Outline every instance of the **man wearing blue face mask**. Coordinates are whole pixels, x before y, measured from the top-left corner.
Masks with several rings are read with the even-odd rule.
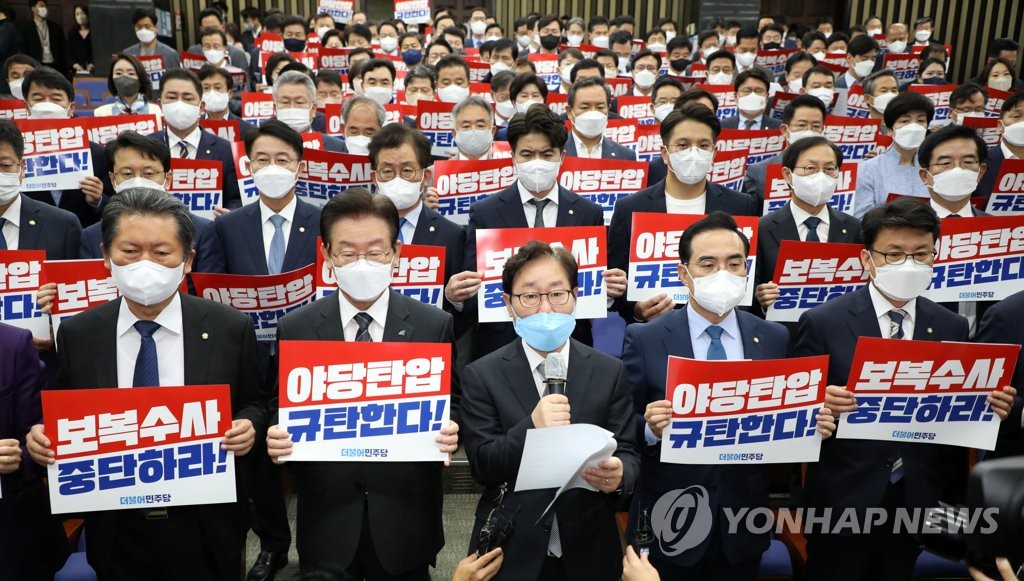
[[[575,322],[577,262],[568,251],[535,240],[522,246],[505,264],[502,276],[503,298],[519,338],[467,367],[464,378],[462,414],[467,455],[476,479],[487,488],[478,503],[470,550],[477,550],[476,541],[502,485],[513,491],[528,430],[580,423],[595,424],[613,433],[618,447],[610,458],[586,469],[582,476],[593,489],[577,488],[564,493],[550,511],[544,512],[554,496],[554,489],[504,494],[504,505],[508,511],[516,511],[516,529],[502,548],[506,560],[495,579],[566,579],[618,580],[621,575],[621,549],[613,512],[624,509],[635,485],[640,462],[637,435],[623,363],[570,338]],[[545,386],[548,372],[554,376],[556,366],[565,373],[564,394]]]

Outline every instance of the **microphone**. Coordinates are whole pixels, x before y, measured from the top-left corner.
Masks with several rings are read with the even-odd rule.
[[[545,395],[558,394],[565,394],[567,370],[564,358],[560,353],[551,353],[545,360],[544,366],[545,382],[546,388]]]

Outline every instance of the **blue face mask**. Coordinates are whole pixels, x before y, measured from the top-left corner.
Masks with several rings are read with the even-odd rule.
[[[422,58],[422,50],[411,49],[402,53],[402,59],[404,63],[408,66],[412,66],[417,64],[421,62]]]
[[[525,317],[515,317],[514,326],[516,333],[530,346],[539,352],[550,352],[562,346],[569,338],[576,325],[576,321],[573,314],[549,312],[541,312]]]
[[[944,77],[931,77],[923,81],[924,84],[939,85],[944,85],[949,84]]]
[[[295,38],[289,38],[283,40],[284,47],[286,51],[293,52],[303,52],[305,49],[306,41],[301,39]]]

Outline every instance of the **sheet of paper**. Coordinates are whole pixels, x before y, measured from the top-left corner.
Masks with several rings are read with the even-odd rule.
[[[515,489],[517,491],[554,488],[565,489],[582,486],[592,489],[581,477],[584,468],[611,457],[616,445],[612,433],[598,426],[587,424],[570,424],[570,425],[528,430]]]

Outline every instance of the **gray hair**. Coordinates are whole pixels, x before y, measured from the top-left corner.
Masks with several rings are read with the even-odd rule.
[[[897,81],[897,85],[899,85],[898,79],[896,78],[895,73],[891,70],[886,69],[874,72],[863,79],[862,83],[864,96],[868,96],[869,95],[874,96],[875,92],[875,87],[879,78],[884,77],[890,77]]]
[[[579,17],[573,17],[567,22],[565,28],[567,32],[568,28],[574,24],[579,25],[586,33],[587,27],[585,21]]]
[[[346,126],[351,110],[358,105],[363,105],[371,107],[376,115],[380,126],[383,127],[386,121],[386,112],[381,104],[365,96],[355,96],[345,101],[342,108],[342,121]]]
[[[177,198],[165,191],[149,188],[129,188],[111,197],[102,213],[101,223],[102,243],[108,254],[118,231],[119,221],[122,216],[145,216],[173,218],[178,224],[178,238],[184,249],[185,257],[189,255],[193,249],[196,236],[196,228],[187,206]]]
[[[272,89],[273,99],[277,102],[279,88],[284,85],[303,85],[307,90],[310,96],[311,101],[314,105],[317,103],[316,94],[316,87],[312,79],[306,74],[300,71],[288,71],[279,75],[274,84]]]
[[[492,106],[483,98],[478,95],[471,95],[455,105],[452,111],[452,119],[457,119],[462,112],[469,107],[476,106],[486,109],[489,119],[493,122],[494,111]]]

